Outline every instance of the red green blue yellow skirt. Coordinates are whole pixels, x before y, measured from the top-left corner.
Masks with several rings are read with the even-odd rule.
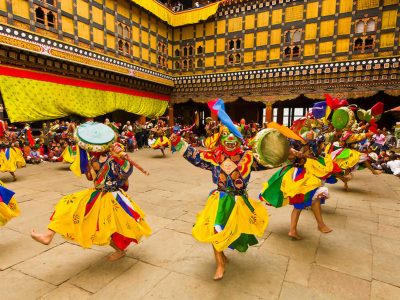
[[[63,159],[64,162],[72,164],[75,160],[76,154],[76,149],[75,152],[71,146],[67,146],[64,150],[61,155]]]
[[[51,218],[48,228],[63,236],[66,239],[74,242],[85,248],[89,248],[93,245],[109,245],[112,240],[119,249],[123,250],[132,242],[138,243],[143,236],[150,236],[151,230],[144,218],[144,213],[140,208],[126,193],[121,190],[114,192],[104,192],[91,188],[72,194],[66,196],[59,201]]]
[[[254,245],[258,243],[256,236],[261,237],[264,233],[268,224],[268,215],[265,206],[259,201],[247,198],[247,195],[235,195],[226,192],[214,191],[210,195],[203,211],[198,214],[197,219],[192,231],[193,236],[200,242],[211,243],[217,251],[222,251],[227,248],[235,249],[241,252],[245,252],[249,246]]]
[[[170,146],[170,140],[165,136],[157,138],[155,142],[151,145],[151,148],[156,149],[162,149],[166,148]]]
[[[4,187],[4,185],[0,180],[0,226],[4,226],[8,221],[17,216],[20,214],[20,211],[16,200],[14,196],[14,192]]]

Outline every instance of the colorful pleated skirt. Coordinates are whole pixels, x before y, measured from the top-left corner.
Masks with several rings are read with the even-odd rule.
[[[166,148],[170,146],[170,140],[166,137],[165,136],[157,138],[155,142],[151,145],[151,148],[156,149],[162,149]]]
[[[0,180],[0,226],[3,226],[9,221],[13,218],[19,216],[20,212],[17,202],[14,196],[14,192],[4,187],[4,185]]]
[[[126,193],[121,190],[114,192],[105,192],[91,188],[72,194],[66,196],[59,201],[52,216],[48,228],[63,236],[66,239],[74,242],[85,248],[89,248],[93,245],[109,245],[112,239],[119,249],[124,250],[131,242],[138,243],[143,236],[150,236],[151,230],[144,218],[144,213],[140,208]]]
[[[72,164],[75,160],[76,155],[76,151],[73,150],[71,146],[67,146],[62,153],[61,156],[62,157],[64,162]]]
[[[210,195],[203,211],[198,214],[197,219],[192,231],[193,236],[200,242],[211,243],[217,251],[222,251],[229,247],[229,248],[237,250],[244,253],[250,246],[258,243],[256,236],[261,237],[266,229],[268,224],[268,215],[265,206],[259,201],[247,198],[247,195],[235,195],[226,192],[214,191]]]

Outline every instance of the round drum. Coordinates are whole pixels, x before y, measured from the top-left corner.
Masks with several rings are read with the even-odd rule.
[[[337,129],[343,129],[347,127],[351,127],[354,124],[355,120],[355,115],[353,111],[350,108],[346,107],[341,107],[334,111],[333,115],[332,116],[332,122],[333,126]]]
[[[254,145],[253,150],[255,159],[262,165],[270,167],[276,167],[280,165],[286,161],[288,157],[290,147],[288,139],[281,133],[276,129],[271,128],[267,128],[262,130],[258,132],[254,139]]]
[[[108,126],[104,124],[95,122],[87,122],[79,126],[78,126],[75,132],[75,139],[77,140],[79,147],[80,147],[90,152],[106,152],[115,140],[115,132]]]

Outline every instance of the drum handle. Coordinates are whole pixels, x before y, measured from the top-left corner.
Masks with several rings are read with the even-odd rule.
[[[348,105],[349,109],[350,107],[354,107],[358,109],[359,109],[358,105],[354,104]]]

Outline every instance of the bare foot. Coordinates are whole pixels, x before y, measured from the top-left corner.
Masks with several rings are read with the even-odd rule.
[[[323,233],[329,233],[333,231],[334,230],[325,225],[322,226],[318,226],[318,230]]]
[[[112,261],[116,261],[116,260],[120,259],[126,255],[126,251],[117,251],[107,256],[107,260]]]
[[[375,175],[379,175],[383,172],[380,170],[374,170],[371,172]]]
[[[302,240],[302,237],[297,234],[297,232],[290,232],[289,231],[288,236],[292,238],[292,240]]]
[[[348,182],[344,182],[344,188],[347,193],[349,190]]]
[[[52,236],[50,236],[47,234],[43,234],[35,232],[35,230],[33,230],[32,229],[31,234],[32,239],[45,245],[49,245],[52,239]]]
[[[217,281],[217,280],[221,280],[223,278],[225,270],[225,267],[223,266],[217,266],[217,268],[213,279]]]
[[[223,256],[224,263],[229,263],[229,259],[227,257],[224,253],[225,252],[222,252],[222,256]]]

